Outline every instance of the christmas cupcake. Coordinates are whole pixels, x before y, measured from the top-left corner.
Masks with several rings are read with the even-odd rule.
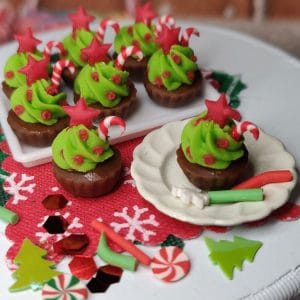
[[[114,42],[114,50],[117,55],[123,50],[128,47],[132,45],[138,47],[142,51],[144,58],[139,61],[135,55],[127,57],[124,65],[124,69],[130,73],[130,77],[135,80],[142,80],[143,77],[146,70],[147,63],[149,58],[154,52],[158,50],[158,45],[155,41],[155,27],[152,23],[152,20],[158,15],[153,11],[150,1],[144,5],[136,7],[136,14],[135,23],[130,26],[126,26],[122,27],[115,37]]]
[[[192,183],[199,188],[205,190],[213,190],[230,188],[243,178],[248,166],[248,152],[243,142],[243,138],[242,134],[246,131],[250,131],[256,140],[259,136],[259,130],[255,125],[247,121],[239,123],[233,122],[241,120],[239,112],[231,108],[227,103],[225,94],[222,94],[217,101],[206,100],[207,111],[203,112],[201,115],[190,120],[185,126],[182,132],[181,140],[181,144],[177,152],[177,161],[183,172]]]
[[[27,64],[18,71],[26,77],[26,83],[21,86],[14,91],[11,96],[11,110],[9,111],[7,120],[17,137],[24,143],[34,146],[49,146],[56,135],[64,128],[68,125],[68,119],[60,104],[66,102],[66,94],[58,92],[61,71],[65,68],[73,69],[74,65],[68,61],[60,61],[55,65],[51,81],[50,81],[48,73],[49,58],[46,57],[40,60],[36,60],[33,56],[29,55]]]
[[[158,104],[167,107],[178,107],[186,104],[193,100],[201,93],[202,87],[202,77],[196,62],[197,59],[192,49],[187,46],[189,39],[192,34],[199,35],[198,31],[192,28],[189,28],[184,31],[181,38],[179,40],[180,28],[169,28],[162,24],[162,30],[160,31],[156,40],[159,44],[162,47],[154,53],[149,60],[147,68],[147,73],[144,80],[145,87],[150,98]]]
[[[117,149],[110,147],[107,135],[109,126],[114,125],[119,125],[125,131],[125,123],[120,117],[106,117],[99,125],[98,130],[93,128],[92,121],[99,114],[98,110],[88,107],[84,99],[82,97],[75,106],[64,107],[65,111],[70,117],[70,126],[59,133],[53,142],[52,146],[53,166],[54,174],[58,182],[69,192],[77,197],[96,197],[110,192],[117,184],[120,178],[122,167],[120,154]]]
[[[129,73],[122,70],[126,58],[134,54],[140,59],[142,59],[142,54],[138,48],[132,46],[122,51],[115,61],[110,61],[107,52],[111,45],[112,44],[100,44],[100,43],[95,36],[90,45],[86,48],[81,50],[81,55],[87,62],[78,75],[75,81],[74,85],[75,101],[81,97],[85,98],[88,105],[101,110],[100,117],[112,115],[120,116],[125,118],[134,107],[136,102],[136,90],[132,82],[128,79]]]
[[[28,28],[23,35],[15,35],[15,39],[17,40],[19,45],[17,52],[9,57],[4,67],[4,80],[2,83],[2,87],[5,94],[9,98],[14,90],[22,85],[26,84],[26,78],[24,74],[18,72],[18,70],[26,65],[28,61],[28,55],[30,55],[37,60],[43,59],[43,54],[35,48],[42,42],[33,36],[31,28]]]
[[[70,14],[69,17],[72,23],[72,33],[65,37],[62,42],[64,47],[66,50],[66,58],[70,60],[75,64],[76,68],[74,73],[72,74],[66,70],[64,70],[63,75],[64,80],[69,86],[73,86],[74,81],[76,77],[81,69],[86,64],[86,60],[82,58],[81,54],[81,50],[87,47],[92,41],[95,36],[101,44],[103,41],[106,29],[107,26],[111,26],[117,33],[119,29],[118,23],[110,19],[102,20],[99,25],[98,32],[92,31],[90,30],[89,25],[94,19],[94,17],[87,14],[86,10],[80,5],[76,13]]]

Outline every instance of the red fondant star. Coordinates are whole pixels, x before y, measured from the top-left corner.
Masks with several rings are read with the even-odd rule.
[[[29,54],[27,64],[23,67],[19,69],[19,72],[25,75],[26,77],[26,81],[28,86],[32,85],[35,81],[42,79],[47,79],[49,78],[47,69],[49,62],[49,58],[46,57],[41,60],[36,60],[30,55]]]
[[[156,38],[156,42],[160,45],[163,50],[165,54],[168,54],[170,49],[172,45],[179,44],[179,33],[181,28],[180,27],[174,28],[170,28],[165,25],[162,25],[162,29],[160,33],[159,31],[158,37]]]
[[[82,60],[87,61],[89,65],[94,65],[95,63],[103,61],[104,62],[109,62],[108,51],[111,46],[111,44],[101,44],[98,39],[95,36],[92,41],[88,47],[81,49],[81,56]]]
[[[64,111],[70,116],[70,126],[79,125],[81,124],[87,126],[85,127],[91,128],[93,119],[94,119],[99,115],[100,111],[100,110],[95,109],[88,107],[88,106],[84,98],[80,98],[76,105],[72,106],[63,106]]]
[[[19,53],[22,52],[35,52],[37,45],[41,43],[41,41],[33,36],[33,34],[31,28],[27,28],[25,32],[21,35],[14,35],[15,39],[18,41],[19,45],[17,52]]]
[[[77,29],[84,29],[89,30],[89,25],[94,19],[94,17],[90,15],[89,16],[84,8],[85,7],[80,6],[76,12],[77,13],[70,14],[69,17],[72,22],[73,28],[73,35],[75,35]]]
[[[153,10],[151,2],[147,2],[146,4],[142,5],[138,5],[136,8],[136,22],[142,22],[146,24],[147,26],[151,25],[151,21],[157,16],[157,13]]]
[[[205,117],[206,120],[211,120],[219,124],[222,129],[225,125],[226,125],[228,121],[233,119],[239,121],[241,118],[240,113],[236,110],[232,109],[228,104],[226,98],[226,94],[222,93],[217,101],[205,100],[205,104],[206,104],[208,111],[206,116]]]

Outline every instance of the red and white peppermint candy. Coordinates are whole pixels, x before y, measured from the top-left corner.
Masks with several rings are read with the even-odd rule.
[[[79,300],[83,300],[87,299],[88,295],[87,289],[85,285],[79,281],[79,279],[74,276],[67,274],[60,274],[47,282],[44,286],[42,290],[42,299],[47,300],[70,300],[74,299]]]
[[[43,52],[45,56],[50,56],[53,48],[57,48],[62,56],[64,56],[68,53],[61,42],[53,41],[49,41],[46,45],[44,50]]]
[[[119,25],[119,23],[114,20],[110,19],[104,19],[99,23],[98,32],[96,34],[100,42],[103,42],[107,27],[108,26],[112,27],[114,29],[115,33],[118,33],[120,28]]]
[[[259,138],[259,128],[254,124],[248,121],[244,121],[236,124],[236,126],[232,128],[231,135],[231,136],[234,140],[239,141],[241,137],[245,132],[249,131],[256,140]]]
[[[200,35],[199,31],[196,29],[192,27],[188,27],[190,28],[187,28],[182,32],[181,41],[180,41],[183,46],[187,46],[189,45],[189,41],[192,35],[195,35],[199,37]]]
[[[108,130],[111,126],[115,125],[119,126],[122,130],[121,134],[125,131],[126,127],[125,121],[121,118],[116,116],[110,116],[105,118],[99,123],[98,128],[98,134],[100,138],[104,141],[105,141],[108,135]]]
[[[74,63],[68,60],[59,60],[54,66],[51,79],[52,85],[48,88],[48,92],[53,94],[54,93],[58,90],[61,80],[62,71],[67,68],[73,74],[75,71],[75,67]]]
[[[160,17],[157,24],[155,28],[155,32],[156,34],[162,31],[162,25],[165,25],[171,28],[174,28],[176,24],[174,18],[169,15],[164,15]]]
[[[130,46],[120,52],[116,59],[115,64],[116,68],[122,70],[125,62],[128,57],[133,56],[133,55],[138,57],[138,61],[142,60],[143,58],[143,54],[141,50],[138,47],[134,46]]]
[[[186,276],[189,271],[190,267],[190,262],[187,256],[180,247],[173,246],[169,246],[167,247],[162,247],[155,255],[152,261],[150,266],[153,273],[158,279],[168,282],[173,282],[178,280]]]

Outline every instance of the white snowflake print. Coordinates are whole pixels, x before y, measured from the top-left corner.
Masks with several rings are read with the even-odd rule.
[[[32,194],[36,185],[36,183],[27,183],[30,181],[34,180],[34,176],[28,176],[25,174],[21,174],[21,179],[17,182],[16,178],[17,174],[17,173],[13,172],[13,173],[5,178],[4,185],[4,191],[13,196],[13,199],[12,204],[18,204],[19,201],[24,201],[28,199],[28,197],[22,193],[28,193]]]
[[[150,236],[156,235],[156,232],[145,228],[145,225],[151,225],[157,227],[160,225],[155,219],[155,215],[152,214],[147,218],[142,219],[142,215],[150,209],[146,208],[139,208],[137,205],[133,206],[134,214],[131,218],[128,213],[128,207],[124,207],[121,212],[115,212],[113,216],[123,218],[125,222],[123,223],[119,223],[113,222],[109,224],[114,228],[114,230],[117,232],[124,228],[128,228],[127,234],[124,238],[132,241],[136,240],[135,232],[140,232],[144,241],[148,241]]]
[[[134,188],[136,188],[136,184],[134,179],[130,178],[132,179],[128,179],[124,180],[124,184],[128,184],[130,185]],[[125,167],[124,170],[124,177],[129,176],[131,176],[130,168],[129,167]]]
[[[124,177],[129,176],[131,176],[130,168],[128,167],[124,167],[123,171],[123,175]]]

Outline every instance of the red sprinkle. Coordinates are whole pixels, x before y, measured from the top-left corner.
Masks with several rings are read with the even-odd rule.
[[[87,140],[89,136],[88,131],[84,129],[80,129],[79,132],[79,136],[82,141],[87,141]]]
[[[146,33],[144,36],[144,40],[147,42],[151,42],[152,38],[152,35],[150,33]]]
[[[181,62],[181,57],[175,54],[173,54],[172,57],[173,61],[177,64],[180,64]]]
[[[113,83],[114,83],[118,85],[121,83],[122,79],[120,75],[116,74],[114,75],[113,75],[111,79]]]
[[[46,88],[46,92],[51,95],[53,95],[57,92],[57,88],[53,86],[49,85],[51,86],[49,86]]]
[[[32,100],[33,93],[32,90],[27,90],[26,93],[26,98],[30,103]]]
[[[97,72],[93,72],[92,71],[91,76],[93,80],[98,82],[99,80],[99,76]]]
[[[81,155],[77,155],[73,157],[73,161],[78,165],[79,165],[83,164],[84,160],[84,159]]]
[[[187,72],[187,76],[189,80],[193,81],[195,76],[194,71],[190,70],[188,71]]]
[[[42,119],[47,120],[51,119],[52,115],[52,113],[50,111],[46,110],[45,110],[41,112],[41,115]]]
[[[171,74],[170,72],[166,70],[167,71],[163,71],[162,76],[162,77],[167,78],[168,78],[172,75]]]
[[[158,86],[162,86],[163,84],[162,80],[160,76],[157,76],[155,79],[154,84]]]
[[[131,35],[133,34],[133,27],[131,26],[129,26],[127,30],[128,34]]]
[[[191,58],[192,61],[195,62],[197,61],[197,56],[196,55],[192,55]]]
[[[216,160],[216,159],[213,155],[209,154],[207,154],[203,156],[203,161],[204,159],[205,164],[210,165],[214,164]]]
[[[103,153],[104,149],[100,146],[95,146],[93,149],[93,153],[97,155],[101,155]]]
[[[5,78],[8,79],[10,79],[14,77],[14,72],[12,71],[7,71],[5,74]]]
[[[107,99],[111,101],[115,99],[116,98],[116,94],[112,91],[110,91],[106,93],[106,95]]]
[[[218,138],[216,142],[217,147],[223,149],[227,149],[229,147],[230,143],[226,138]]]
[[[16,115],[21,115],[24,111],[25,110],[24,106],[20,105],[16,105],[13,109],[13,111],[14,111]]]
[[[140,44],[138,40],[133,40],[132,43],[133,46],[140,48]]]

